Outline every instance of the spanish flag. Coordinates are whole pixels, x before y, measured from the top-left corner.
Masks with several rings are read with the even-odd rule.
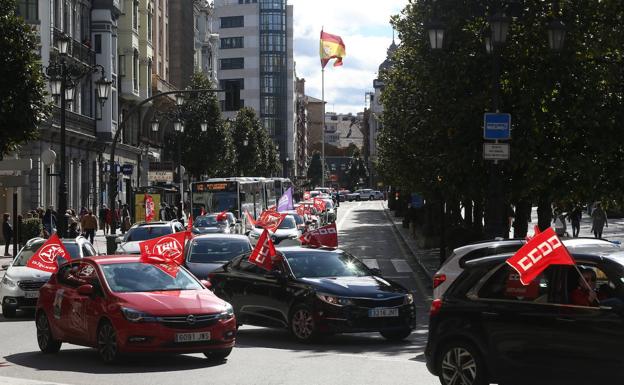
[[[343,64],[342,60],[346,55],[346,51],[345,44],[339,36],[326,33],[323,31],[321,31],[320,40],[320,56],[322,67],[323,69],[331,59],[336,59],[333,66],[342,66]]]

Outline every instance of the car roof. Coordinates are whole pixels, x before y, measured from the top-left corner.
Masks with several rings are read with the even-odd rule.
[[[203,235],[198,235],[193,237],[192,240],[216,239],[229,239],[238,240],[249,241],[249,238],[247,236],[238,234],[201,234]]]
[[[611,249],[598,249],[590,251],[574,252],[569,253],[575,260],[580,261],[598,262],[605,259],[608,259],[621,265],[624,266],[624,252],[616,248]],[[516,253],[504,253],[502,254],[492,255],[467,261],[464,263],[464,267],[469,269],[470,268],[478,267],[491,264],[503,263]]]
[[[333,253],[338,252],[342,253],[343,251],[340,249],[323,247],[321,248],[316,248],[300,246],[287,246],[283,247],[279,247],[278,251],[285,255],[290,255],[294,256],[305,253],[308,254],[314,253],[321,254],[331,252]]]
[[[156,221],[152,222],[139,222],[134,224],[133,227],[137,227],[156,226],[169,226],[175,221]]]

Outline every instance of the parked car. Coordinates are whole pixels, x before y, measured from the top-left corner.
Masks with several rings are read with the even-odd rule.
[[[338,196],[339,202],[343,202],[347,200],[347,197],[350,192],[349,190],[340,190],[338,194]]]
[[[285,243],[281,246],[288,245],[296,245],[300,244],[298,239],[302,234],[298,227],[294,218],[292,215],[287,215],[280,224],[275,232],[270,232],[272,242],[276,245],[280,245],[283,241]],[[263,227],[256,226],[249,234],[249,238],[252,245],[255,246],[264,229]]]
[[[354,193],[347,194],[347,199],[348,201],[352,201],[357,200],[355,201],[364,200],[371,200],[375,199],[375,194],[373,190],[371,189],[360,189],[353,192]]]
[[[384,193],[378,190],[375,190],[373,191],[374,197],[373,199],[378,200],[383,200],[384,198]]]
[[[4,277],[0,282],[0,301],[2,304],[2,312],[5,318],[11,318],[15,317],[18,310],[34,310],[39,294],[39,290],[48,280],[51,274],[40,270],[27,267],[27,264],[30,259],[45,242],[46,240],[42,238],[33,238],[28,241],[15,257],[10,264],[2,266],[3,270],[6,270]],[[72,259],[79,259],[85,257],[98,255],[95,249],[86,238],[79,236],[80,237],[69,239],[62,239],[62,243],[69,253]],[[56,262],[60,265],[66,262],[62,257]]]
[[[148,240],[162,236],[186,230],[180,222],[173,220],[175,221],[142,222],[134,224],[126,233],[126,234],[117,238],[118,246],[115,254],[140,254],[140,250],[139,243]]]
[[[299,247],[278,248],[280,258],[275,269],[269,272],[248,262],[248,254],[238,257],[209,275],[215,293],[233,305],[238,322],[268,327],[288,328],[296,340],[307,342],[326,333],[379,332],[387,339],[395,341],[407,338],[415,326],[415,309],[412,295],[402,286],[388,279],[384,279],[353,256],[339,249],[315,249]]]
[[[154,264],[144,263],[136,256],[119,256],[114,258],[92,257],[64,264],[41,289],[36,311],[36,326],[37,340],[40,350],[45,353],[57,353],[64,342],[96,348],[102,360],[107,363],[114,362],[124,353],[149,353],[158,352],[181,353],[204,353],[209,359],[223,359],[229,355],[235,343],[236,323],[231,305],[217,297],[185,269],[180,267],[175,277]]]
[[[227,217],[224,219],[219,218],[219,214],[208,214],[210,215],[199,216],[194,219],[192,231],[195,234],[211,234],[216,233],[229,234],[231,231],[231,223]]]
[[[207,234],[194,237],[191,241],[186,243],[185,260],[185,267],[198,278],[206,279],[209,273],[231,260],[235,257],[252,250],[248,237],[243,235],[227,234]]]
[[[304,217],[303,217],[298,214],[297,214],[296,210],[290,210],[283,212],[283,213],[291,215],[295,220],[298,229],[301,234],[302,232],[302,234],[307,231],[307,225],[306,225]]]
[[[466,268],[442,298],[435,299],[431,304],[428,341],[425,351],[427,366],[432,374],[439,376],[442,384],[456,384],[482,385],[491,383],[516,384],[579,384],[624,383],[622,347],[624,340],[624,253],[614,248],[605,248],[594,252],[572,254],[577,266],[551,265],[528,286],[521,285],[517,272],[504,262],[513,254],[489,256],[465,262]],[[577,292],[588,297],[588,290],[583,291],[576,268],[590,270],[596,282],[589,280],[589,285],[594,285],[600,302],[592,306],[582,305],[575,301]]]
[[[504,240],[486,241],[460,247],[453,251],[433,277],[433,299],[441,298],[444,293],[461,273],[463,269],[463,265],[468,261],[492,255],[515,252],[527,242],[523,239]],[[568,250],[575,252],[620,249],[620,245],[604,240],[592,238],[565,238],[561,240]]]

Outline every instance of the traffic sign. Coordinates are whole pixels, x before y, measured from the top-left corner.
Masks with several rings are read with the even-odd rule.
[[[7,159],[0,161],[0,170],[7,171],[30,171],[32,168],[32,160],[29,158],[25,159]]]
[[[484,139],[489,140],[509,140],[511,136],[510,134],[511,128],[511,115],[507,113],[484,113]]]
[[[133,173],[133,165],[131,164],[125,164],[121,166],[121,172],[125,175],[132,175]]]
[[[509,148],[509,144],[505,143],[484,143],[483,148],[483,155],[484,159],[489,160],[509,160],[510,151]]]

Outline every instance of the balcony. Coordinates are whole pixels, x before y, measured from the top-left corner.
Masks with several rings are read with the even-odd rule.
[[[68,56],[72,58],[79,63],[90,67],[96,64],[95,56],[95,52],[88,46],[72,38],[71,43],[68,49]],[[53,31],[54,43],[54,47],[56,47],[58,39],[65,34],[60,30],[54,27]]]
[[[66,111],[66,128],[69,132],[70,135],[82,138],[82,139],[89,138],[94,138],[96,133],[96,126],[95,119],[67,110]],[[51,121],[55,126],[60,127],[60,120],[61,108],[54,106],[53,108],[53,112]]]

